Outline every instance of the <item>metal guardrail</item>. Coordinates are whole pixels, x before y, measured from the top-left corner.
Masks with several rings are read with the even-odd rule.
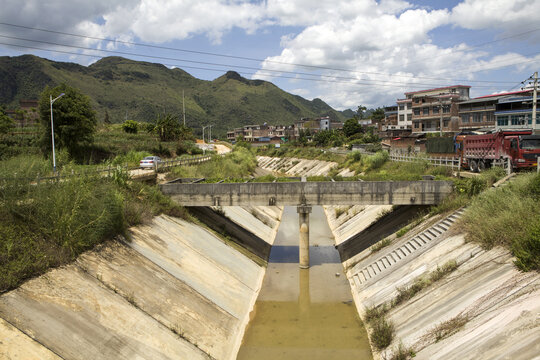
[[[443,166],[459,169],[461,166],[461,159],[458,157],[428,157],[418,156],[407,154],[394,153],[390,153],[388,158],[392,161],[403,162],[408,162],[427,161],[430,165]]]
[[[124,165],[109,165],[106,167],[100,168],[79,172],[72,171],[69,173],[62,174],[60,170],[55,176],[42,176],[39,174],[35,177],[0,177],[0,181],[19,180],[25,180],[31,182],[35,182],[39,184],[42,182],[55,182],[60,180],[84,175],[86,176],[94,174],[103,176],[104,177],[111,177],[114,173],[119,171],[128,172],[133,170],[142,169],[139,167],[128,166],[127,164]],[[213,157],[210,155],[203,155],[201,156],[197,156],[181,159],[164,161],[160,163],[156,163],[155,167],[151,170],[155,173],[168,169],[179,166],[196,164],[208,161]]]

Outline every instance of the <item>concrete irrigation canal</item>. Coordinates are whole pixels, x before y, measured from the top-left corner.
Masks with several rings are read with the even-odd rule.
[[[298,264],[298,242],[297,235],[299,228],[295,207],[286,207],[277,236],[271,251],[266,275],[253,312],[254,316],[249,324],[237,359],[371,359],[371,351],[365,330],[355,309],[350,289],[342,267],[339,255],[334,246],[333,236],[328,226],[323,210],[320,206],[314,208],[311,217],[311,265],[309,269],[299,269]]]
[[[129,239],[114,239],[82,255],[72,264],[52,270],[0,296],[0,359],[352,359],[390,359],[403,348],[413,349],[417,359],[536,359],[540,353],[540,276],[537,272],[522,273],[515,268],[511,254],[501,247],[486,251],[476,244],[465,241],[458,222],[465,209],[441,216],[426,217],[405,235],[398,238],[395,233],[416,215],[416,204],[410,205],[411,194],[407,194],[410,208],[376,204],[335,204],[322,207],[312,203],[309,218],[309,269],[299,268],[299,243],[301,228],[296,201],[291,208],[277,202],[269,207],[267,196],[264,205],[225,206],[209,201],[218,206],[193,208],[194,222],[165,216],[156,217],[149,224],[130,228]],[[333,167],[334,163],[297,159],[277,159],[261,157],[258,165],[268,171],[278,171],[297,176],[323,175]],[[390,345],[379,350],[373,346],[374,329],[366,320],[367,310],[385,305],[385,319],[394,329]],[[400,292],[450,264],[454,264],[451,273],[429,284],[415,295],[398,303],[394,300]],[[386,247],[372,248],[384,238],[388,240]]]

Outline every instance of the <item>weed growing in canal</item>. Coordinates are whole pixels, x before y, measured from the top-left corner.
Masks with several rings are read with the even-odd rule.
[[[381,350],[389,346],[394,335],[394,329],[392,324],[386,320],[386,314],[393,308],[411,298],[423,289],[457,269],[457,264],[455,260],[451,260],[425,276],[417,277],[411,286],[398,289],[398,295],[392,300],[374,307],[366,308],[364,315],[364,319],[372,329],[370,336],[371,341],[374,347]],[[405,349],[402,355],[405,356],[410,349]],[[445,331],[446,327],[442,327],[440,331]],[[408,357],[399,357],[397,359],[405,359]]]
[[[350,206],[348,207],[336,207],[334,210],[336,219],[340,217],[342,214],[347,213],[350,208]]]
[[[421,276],[415,279],[412,285],[408,286],[409,287],[398,288],[398,295],[392,300],[391,307],[394,307],[415,296],[419,292],[433,283],[441,279],[445,276],[456,270],[458,266],[455,260],[450,260],[441,267],[437,266],[436,270],[433,271],[426,276]]]
[[[395,333],[395,329],[393,324],[385,319],[385,317],[381,317],[371,323],[370,324],[372,328],[370,339],[373,345],[379,351],[384,349],[390,345],[394,337]]]
[[[372,254],[373,253],[380,251],[383,248],[391,244],[392,243],[392,239],[388,238],[386,238],[382,240],[373,245],[370,249]]]
[[[467,315],[460,314],[455,317],[451,319],[441,323],[438,325],[431,331],[425,336],[428,338],[434,339],[437,342],[446,338],[454,334],[460,330],[469,320]]]
[[[389,358],[384,357],[385,360],[408,360],[415,357],[416,355],[415,351],[411,348],[409,347],[405,347],[401,341],[397,348],[392,349],[392,356]]]

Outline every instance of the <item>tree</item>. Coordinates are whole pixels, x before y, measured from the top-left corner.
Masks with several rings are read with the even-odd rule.
[[[384,119],[385,115],[384,114],[384,109],[379,107],[371,114],[372,123],[376,123],[380,122],[380,120]]]
[[[155,122],[155,130],[159,137],[161,141],[171,141],[178,140],[182,131],[182,127],[179,122],[176,116],[169,114],[159,114]]]
[[[345,135],[345,136],[350,137],[362,131],[362,126],[357,122],[359,121],[355,118],[351,118],[347,120],[346,120],[343,126],[343,131]]]
[[[51,136],[51,120],[50,99],[58,97],[62,93],[66,94],[53,103],[54,138],[55,140],[55,146],[59,149],[65,148],[72,157],[75,154],[82,148],[89,145],[93,142],[93,136],[95,132],[97,121],[96,115],[90,104],[90,99],[78,90],[65,84],[62,84],[51,89],[47,86],[41,94],[39,102],[39,113],[43,131],[40,143],[42,149],[46,155],[50,154],[52,149]]]
[[[3,106],[0,106],[0,135],[2,135],[6,134],[12,130],[15,126],[15,124],[13,120],[5,113],[5,110]]]
[[[364,115],[364,113],[367,109],[367,107],[360,105],[359,105],[357,109],[356,115],[358,118],[359,119],[363,119]]]

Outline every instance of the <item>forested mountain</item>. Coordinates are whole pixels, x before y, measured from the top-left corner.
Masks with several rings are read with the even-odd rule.
[[[346,115],[333,109],[320,99],[308,100],[286,92],[269,82],[260,80],[248,80],[232,70],[212,81],[201,80],[178,68],[170,69],[160,64],[136,61],[118,57],[110,57],[104,58],[89,66],[82,66],[74,63],[56,62],[30,55],[15,57],[0,57],[0,104],[5,104],[9,108],[16,108],[20,99],[37,99],[45,86],[55,86],[63,82],[77,88],[90,97],[99,119],[104,120],[106,112],[111,122],[121,122],[127,119],[143,122],[152,120],[160,113],[170,113],[182,117],[182,92],[185,98],[186,124],[198,130],[202,125],[214,124],[213,133],[223,135],[227,129],[249,124],[291,124],[302,117],[330,116],[334,120],[346,120]]]

